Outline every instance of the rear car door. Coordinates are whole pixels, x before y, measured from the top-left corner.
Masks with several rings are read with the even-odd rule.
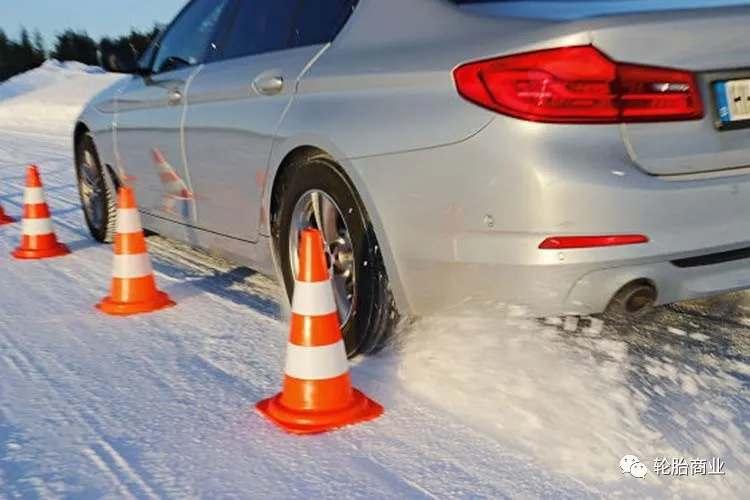
[[[251,242],[258,240],[262,189],[267,166],[277,127],[295,92],[297,80],[309,64],[328,42],[333,29],[346,13],[351,0],[239,0],[228,33],[215,57],[207,63],[191,82],[184,131],[188,167],[197,198],[199,226],[209,230]],[[298,24],[304,11],[310,19],[322,20],[328,29],[321,28],[315,32],[327,32],[324,36],[303,36]]]
[[[134,187],[141,209],[159,216],[180,221],[190,220],[192,216],[189,179],[185,170],[182,151],[181,130],[186,94],[190,79],[198,67],[215,48],[213,37],[224,10],[231,0],[191,0],[144,57],[149,59],[143,63],[150,69],[147,76],[133,76],[118,97],[118,115],[115,132],[119,166],[127,182]]]

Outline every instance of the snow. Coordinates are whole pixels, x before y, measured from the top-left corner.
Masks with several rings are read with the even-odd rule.
[[[77,62],[63,62],[48,60],[39,67],[10,79],[0,85],[0,130],[13,130],[38,133],[59,133],[72,125],[81,108],[83,102],[121,77],[121,75],[105,73],[102,69],[85,65]]]
[[[628,498],[742,498],[750,488],[750,336],[742,318],[750,303],[747,293],[661,309],[639,325],[611,325],[574,320],[537,322],[509,313],[497,319],[458,316],[425,318],[405,327],[391,347],[379,355],[353,361],[351,371],[355,385],[387,408],[382,418],[328,434],[302,437],[284,434],[253,412],[254,403],[277,392],[281,385],[287,327],[278,284],[245,269],[156,236],[148,239],[159,286],[178,302],[176,307],[148,315],[117,319],[101,314],[92,307],[108,292],[112,259],[110,247],[97,245],[86,232],[74,182],[70,142],[71,122],[87,99],[119,77],[80,64],[51,62],[0,85],[0,201],[11,216],[21,214],[25,165],[34,161],[40,167],[58,235],[74,251],[70,256],[44,261],[15,261],[8,254],[20,241],[20,224],[0,227],[0,494],[7,498]],[[653,462],[659,458],[710,459],[721,458],[726,475],[656,476]],[[650,469],[644,480],[620,472],[620,457],[634,453]]]

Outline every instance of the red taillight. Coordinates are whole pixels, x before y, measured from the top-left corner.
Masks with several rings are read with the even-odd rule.
[[[610,123],[687,120],[703,118],[703,106],[695,76],[691,72],[614,62],[593,46],[577,46],[538,51],[465,64],[454,70],[454,78],[460,95],[472,102],[492,110],[524,120],[553,123]]]
[[[647,237],[643,235],[606,235],[604,236],[567,236],[551,237],[547,238],[539,245],[539,249],[544,249],[548,250],[555,249],[574,249],[626,245],[647,243],[649,241]]]

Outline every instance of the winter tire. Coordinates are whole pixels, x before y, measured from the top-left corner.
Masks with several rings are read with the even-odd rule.
[[[92,136],[84,133],[76,146],[76,169],[79,195],[86,222],[92,237],[99,242],[108,243],[112,241],[115,228],[116,216],[116,188],[105,172],[100,161]]]

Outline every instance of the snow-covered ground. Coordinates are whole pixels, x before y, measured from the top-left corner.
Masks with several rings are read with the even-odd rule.
[[[97,89],[102,89],[120,76],[104,74],[103,70],[73,62],[61,63],[53,60],[45,62],[41,67],[24,74],[18,75],[0,85],[0,130],[15,130],[19,132],[59,135],[73,126],[73,122],[81,109],[81,104],[94,94]]]
[[[7,498],[618,498],[746,498],[750,488],[750,294],[737,294],[714,300],[659,309],[638,326],[595,325],[566,332],[566,325],[544,325],[509,314],[504,320],[452,317],[424,319],[407,329],[386,353],[352,363],[354,384],[387,408],[383,418],[328,434],[303,437],[286,435],[253,413],[254,403],[280,389],[287,330],[276,284],[249,271],[158,237],[148,238],[159,285],[179,303],[177,307],[153,314],[128,318],[105,317],[92,307],[109,291],[112,248],[95,244],[86,232],[74,182],[70,138],[72,121],[85,100],[118,77],[76,64],[49,63],[0,86],[0,202],[11,215],[20,215],[26,164],[40,166],[59,238],[72,248],[72,256],[44,261],[15,261],[8,254],[20,241],[20,224],[0,227],[0,496]],[[618,462],[625,454],[637,455],[650,471],[643,480],[622,473]],[[655,459],[686,460],[687,475],[655,474]],[[690,461],[708,460],[708,471],[691,474]],[[713,458],[724,462],[723,475],[708,475]]]

